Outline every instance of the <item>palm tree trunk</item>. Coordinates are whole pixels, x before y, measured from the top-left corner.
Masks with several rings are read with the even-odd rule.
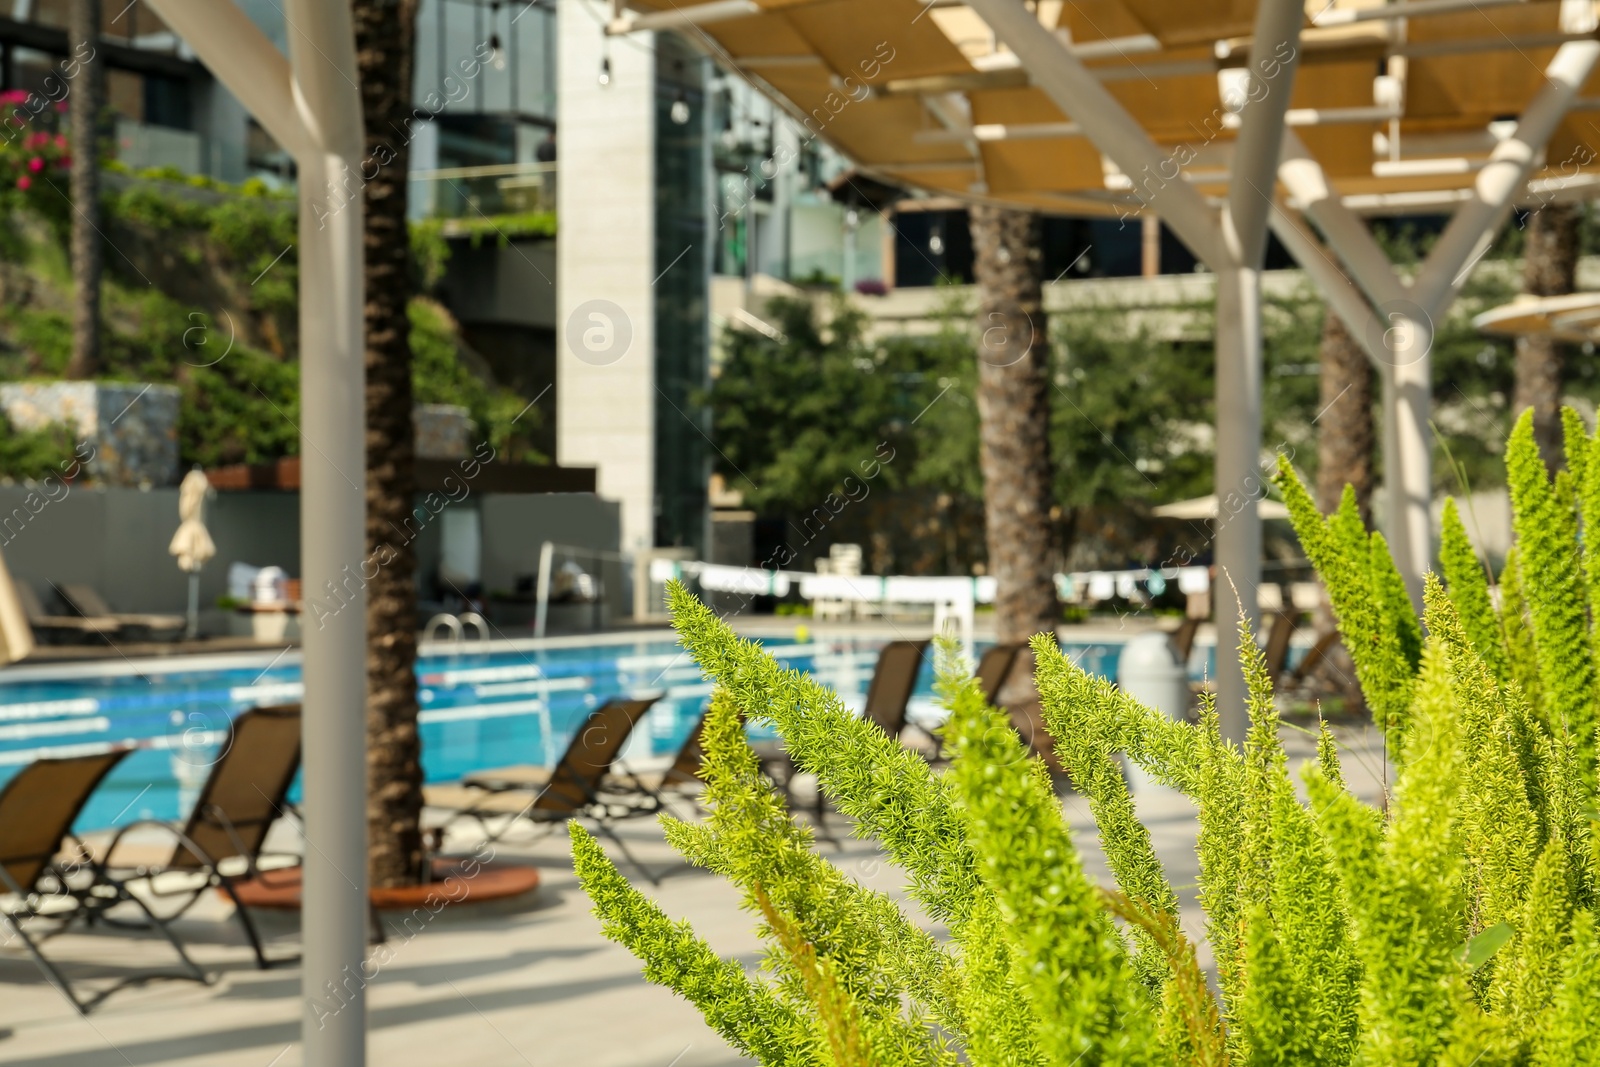
[[[369,879],[374,888],[414,885],[420,881],[425,856],[420,826],[422,773],[415,666],[417,651],[416,559],[414,549],[404,534],[415,496],[412,366],[407,310],[413,287],[407,219],[408,150],[405,134],[410,113],[416,0],[352,0],[366,135],[364,206],[366,322],[367,567],[368,677],[368,792]]]
[[[971,229],[980,306],[980,340],[977,397],[980,420],[980,462],[983,475],[989,569],[997,580],[996,609],[997,640],[1015,643],[1043,630],[1053,634],[1058,615],[1053,579],[1051,512],[1052,494],[1049,442],[1049,339],[1042,303],[1040,224],[1036,215],[980,205],[971,208]]]
[[[1524,409],[1533,408],[1535,437],[1547,467],[1554,471],[1564,463],[1560,411],[1564,362],[1562,345],[1551,336],[1528,335],[1517,339],[1512,414],[1515,419]],[[1567,295],[1575,291],[1580,209],[1577,204],[1549,204],[1542,207],[1529,216],[1526,235],[1523,292],[1538,297]]]
[[[1325,313],[1320,349],[1320,414],[1317,419],[1318,435],[1317,489],[1320,506],[1326,513],[1338,507],[1345,485],[1353,486],[1363,521],[1370,526],[1374,475],[1375,428],[1373,414],[1375,374],[1359,341],[1349,333],[1341,319],[1330,309]]]
[[[70,174],[71,200],[73,208],[70,253],[74,287],[72,320],[74,348],[65,374],[71,379],[91,379],[101,371],[101,335],[100,322],[102,259],[99,201],[98,116],[104,97],[104,70],[98,56],[101,22],[100,0],[72,0],[69,16],[69,46],[79,61],[79,72],[70,89],[69,124],[73,160]]]

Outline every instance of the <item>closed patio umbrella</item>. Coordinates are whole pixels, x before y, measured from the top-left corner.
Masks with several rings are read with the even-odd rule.
[[[0,663],[10,663],[24,658],[33,651],[34,644],[32,630],[25,613],[18,599],[10,576],[2,556],[0,556]]]
[[[189,574],[190,582],[187,636],[193,638],[198,632],[198,615],[199,571],[216,553],[215,545],[203,521],[203,504],[210,482],[198,468],[186,475],[180,486],[179,514],[181,522],[169,546],[169,553],[175,557],[180,568]]]

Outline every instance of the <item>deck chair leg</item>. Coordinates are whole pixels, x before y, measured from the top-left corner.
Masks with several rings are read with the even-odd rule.
[[[92,1008],[94,1001],[84,1001],[79,998],[68,979],[45,955],[37,942],[23,928],[21,921],[10,914],[6,914],[5,918],[12,929],[22,941],[49,982],[56,987],[71,1004],[80,1015],[87,1016]]]
[[[259,970],[268,970],[277,962],[292,962],[299,957],[290,957],[280,961],[269,960],[265,953],[263,943],[255,924],[247,908],[238,896],[229,877],[218,875],[219,884],[235,906],[236,915],[246,935],[257,961]]]
[[[632,866],[642,874],[652,885],[660,886],[660,878],[652,873],[634,856],[620,837],[610,825],[608,820],[597,817],[594,821],[598,829],[616,845],[622,854]]]
[[[170,977],[188,978],[209,986],[211,979],[191,958],[181,942],[166,922],[156,916],[144,901],[135,896],[124,887],[119,885],[116,889],[119,897],[125,901],[130,901],[137,905],[149,920],[151,926],[158,930],[174,950],[182,965],[189,973],[185,975],[171,975]]]

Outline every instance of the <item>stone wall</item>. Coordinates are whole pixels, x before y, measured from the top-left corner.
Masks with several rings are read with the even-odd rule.
[[[463,460],[471,455],[476,433],[475,426],[467,409],[456,405],[434,404],[417,404],[413,411],[416,457],[420,459],[447,460]]]
[[[0,384],[0,409],[17,430],[38,430],[53,424],[69,424],[78,440],[92,444],[95,457],[86,465],[89,477],[99,485],[129,487],[167,487],[179,481],[178,423],[181,391],[174,386],[133,383],[50,381]]]

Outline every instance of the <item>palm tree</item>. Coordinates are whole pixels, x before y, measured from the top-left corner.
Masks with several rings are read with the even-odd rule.
[[[410,119],[416,0],[352,0],[366,136],[366,154],[364,199],[367,536],[369,559],[381,564],[367,585],[368,769],[369,879],[374,888],[416,885],[423,872],[421,743],[418,727],[415,554],[406,537],[396,535],[412,512],[415,493],[412,364],[407,311],[413,288],[407,219],[408,123]]]
[[[71,269],[74,278],[72,352],[65,375],[72,379],[91,379],[101,370],[101,340],[100,317],[102,269],[99,199],[98,116],[104,97],[104,72],[96,52],[99,47],[101,20],[100,0],[72,0],[69,15],[69,46],[74,57],[79,57],[79,72],[72,85],[69,106],[69,126],[73,160],[70,182],[70,197],[73,209],[70,248]]]
[[[1373,413],[1375,375],[1363,347],[1348,331],[1341,319],[1330,309],[1325,313],[1320,349],[1320,413],[1316,421],[1318,432],[1317,491],[1320,507],[1327,513],[1338,507],[1345,485],[1353,486],[1364,523],[1370,525],[1374,475],[1375,431]]]
[[[1562,430],[1560,414],[1564,368],[1563,346],[1551,336],[1530,334],[1519,338],[1516,345],[1515,382],[1511,415],[1515,419],[1524,409],[1533,408],[1535,437],[1547,466],[1553,471],[1563,463]],[[1575,290],[1581,208],[1575,203],[1551,203],[1533,212],[1527,220],[1523,285],[1524,292],[1539,297],[1566,295]]]
[[[983,475],[989,570],[997,578],[996,609],[997,641],[1015,643],[1041,631],[1053,632],[1058,615],[1053,581],[1051,468],[1049,448],[1049,340],[1042,300],[1041,228],[1037,215],[979,204],[971,209],[970,222],[979,300],[979,368],[977,394],[980,423],[980,463]]]

